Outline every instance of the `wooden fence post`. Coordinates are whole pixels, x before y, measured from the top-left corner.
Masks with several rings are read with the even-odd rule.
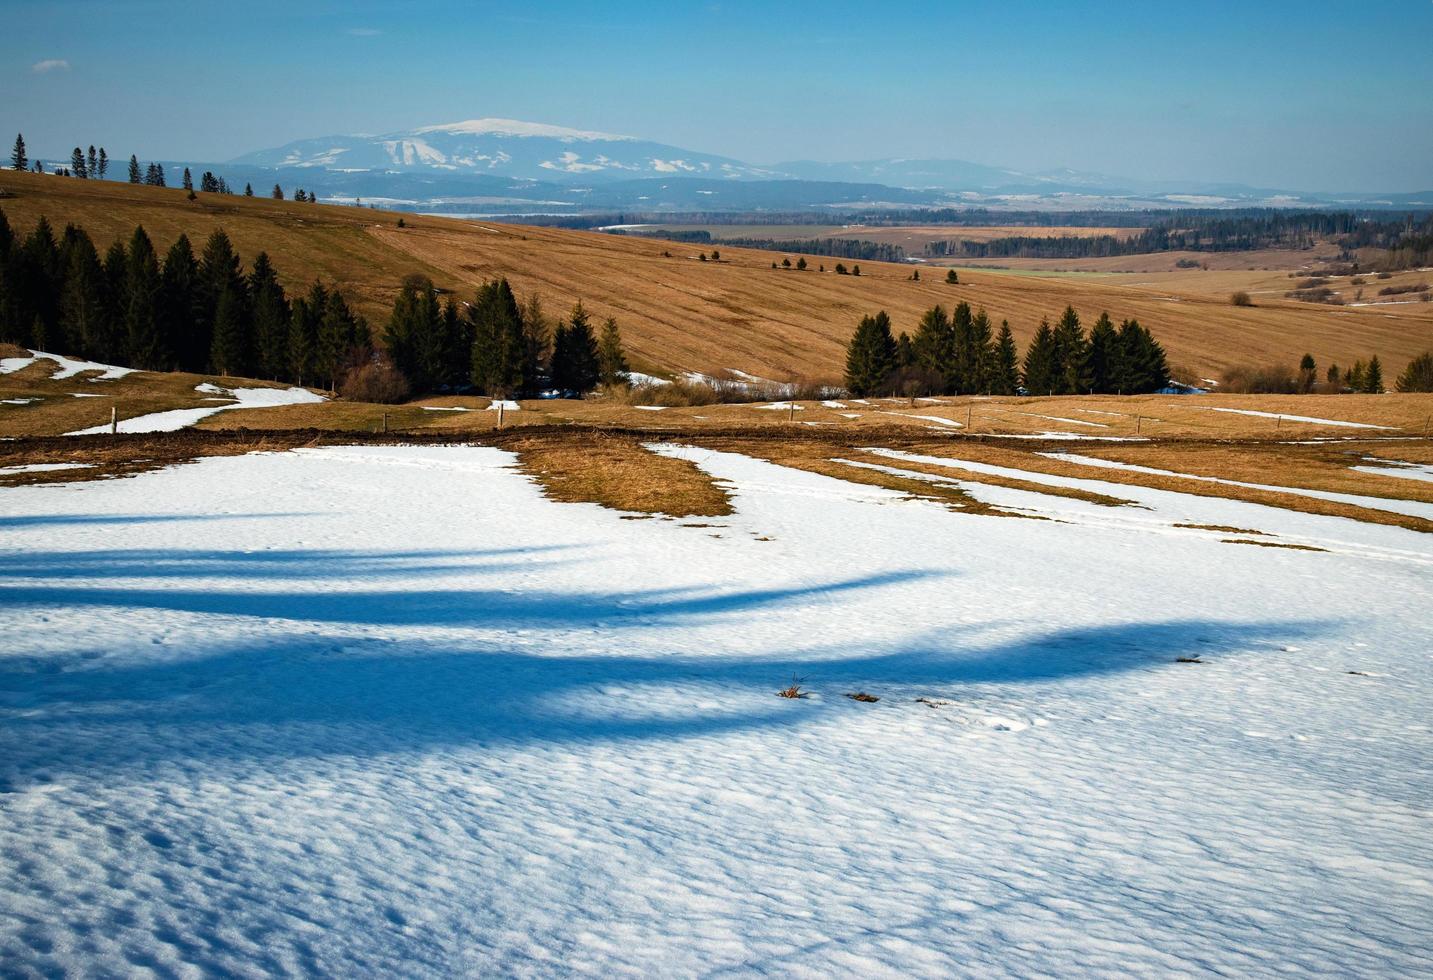
[[[498,410],[497,429],[503,429],[505,407],[505,399],[498,399]]]
[[[111,412],[111,434],[117,434],[117,406],[112,405]]]

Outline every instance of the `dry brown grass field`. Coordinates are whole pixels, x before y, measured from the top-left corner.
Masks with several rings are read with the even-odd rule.
[[[68,221],[85,226],[101,246],[143,223],[162,251],[181,231],[200,241],[215,228],[224,227],[246,260],[267,249],[289,286],[299,289],[316,275],[338,284],[374,324],[382,324],[404,274],[427,274],[441,287],[465,296],[487,277],[507,275],[521,294],[537,290],[552,311],[562,311],[580,298],[597,317],[616,316],[635,367],[654,373],[737,369],[770,379],[837,379],[842,370],[845,343],[861,315],[885,308],[899,330],[912,330],[922,312],[933,304],[966,301],[1009,323],[1022,344],[1044,318],[1072,303],[1089,322],[1105,309],[1115,318],[1135,317],[1155,332],[1174,363],[1207,378],[1234,364],[1293,363],[1307,350],[1323,364],[1381,355],[1387,376],[1394,377],[1410,357],[1433,346],[1433,304],[1362,307],[1321,306],[1284,299],[1272,282],[1253,308],[1233,308],[1226,294],[1237,280],[1199,284],[1200,273],[1143,283],[1123,277],[1060,277],[963,270],[959,286],[947,286],[934,274],[912,283],[908,264],[861,263],[861,277],[770,269],[775,252],[722,248],[722,262],[699,262],[700,247],[611,235],[409,215],[400,229],[395,214],[358,208],[209,195],[189,203],[183,191],[7,172],[0,173],[0,189],[12,195],[0,201],[13,226],[24,233],[42,213],[60,228]],[[810,264],[831,267],[835,260],[814,257]]]

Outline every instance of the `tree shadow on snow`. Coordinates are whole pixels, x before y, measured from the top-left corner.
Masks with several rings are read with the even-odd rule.
[[[80,637],[64,655],[0,658],[0,784],[13,786],[65,772],[121,772],[171,762],[279,760],[315,756],[361,756],[468,746],[685,738],[802,724],[824,708],[781,701],[770,695],[795,672],[835,691],[886,685],[952,694],[963,685],[1044,683],[1153,667],[1183,655],[1211,655],[1309,635],[1327,624],[1224,622],[1188,619],[1056,630],[1011,641],[983,642],[952,629],[859,653],[860,637],[843,638],[842,648],[775,649],[761,642],[759,613],[835,601],[933,575],[919,570],[859,577],[821,584],[712,593],[688,589],[571,592],[483,590],[244,591],[9,584],[4,580],[137,577],[150,567],[156,576],[305,579],[307,566],[320,565],[323,576],[374,577],[533,568],[555,559],[520,549],[483,552],[104,552],[18,555],[0,571],[0,616],[7,610],[84,606],[251,617],[264,620],[265,637],[192,656],[166,648],[100,657]],[[728,638],[700,655],[622,654],[624,631],[672,629],[730,619]],[[322,631],[316,624],[365,627],[422,626],[485,630],[468,638],[433,640]],[[505,648],[490,629],[552,635],[549,652]],[[574,629],[589,650],[596,630],[603,654],[570,648]]]

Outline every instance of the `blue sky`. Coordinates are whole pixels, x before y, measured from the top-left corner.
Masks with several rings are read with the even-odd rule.
[[[1153,179],[1226,180],[1301,190],[1426,190],[1433,187],[1433,0],[1349,4],[1328,2],[978,3],[959,0],[902,6],[878,2],[514,3],[401,1],[176,3],[149,0],[0,0],[0,132],[23,130],[33,150],[58,155],[77,143],[103,143],[116,156],[221,160],[298,138],[344,132],[383,132],[483,116],[509,117],[634,135],[756,162],[941,156],[1032,170],[1062,167]]]

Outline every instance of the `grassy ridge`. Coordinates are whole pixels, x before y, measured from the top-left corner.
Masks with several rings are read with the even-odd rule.
[[[899,329],[912,330],[923,309],[964,300],[986,308],[997,323],[1007,318],[1023,345],[1040,321],[1072,303],[1089,322],[1106,308],[1116,318],[1135,316],[1164,343],[1172,362],[1208,377],[1235,363],[1293,362],[1307,350],[1323,364],[1381,355],[1387,376],[1396,376],[1408,359],[1433,345],[1433,306],[1324,308],[1271,297],[1250,308],[1236,308],[1206,290],[1184,292],[1177,281],[1135,284],[1117,277],[1048,279],[964,270],[961,286],[946,286],[937,273],[912,283],[909,266],[863,261],[861,277],[770,269],[775,253],[723,247],[721,263],[698,261],[699,247],[594,233],[410,215],[399,229],[396,214],[365,209],[210,195],[188,202],[183,191],[1,172],[0,189],[12,195],[0,202],[16,229],[26,231],[42,213],[58,226],[70,221],[84,225],[100,247],[142,223],[162,250],[182,231],[198,241],[222,225],[247,261],[261,248],[269,252],[289,288],[299,288],[317,275],[336,283],[376,325],[384,321],[403,275],[426,273],[441,287],[467,296],[484,278],[505,274],[519,292],[540,291],[551,310],[561,311],[580,297],[597,317],[617,316],[635,366],[641,370],[719,372],[732,367],[774,380],[840,376],[846,341],[861,314],[886,308]]]

